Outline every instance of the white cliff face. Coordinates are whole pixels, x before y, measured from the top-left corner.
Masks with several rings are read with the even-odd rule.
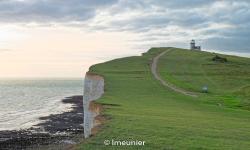
[[[99,109],[92,107],[95,107],[92,102],[92,101],[96,100],[100,98],[104,92],[104,79],[102,76],[95,74],[90,73],[86,73],[84,84],[83,104],[84,114],[84,134],[85,138],[87,138],[92,134],[92,130],[95,126],[95,118],[99,113]]]

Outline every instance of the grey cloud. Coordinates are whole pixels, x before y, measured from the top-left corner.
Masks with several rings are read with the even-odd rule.
[[[32,0],[34,1],[28,0],[24,1],[6,0],[2,0],[0,3],[0,22],[55,22],[59,22],[80,21],[84,21],[95,16],[96,9],[104,7],[109,6],[116,2],[118,0]]]
[[[166,41],[173,36],[177,39],[186,38],[194,38],[203,41],[202,46],[207,49],[214,49],[233,50],[243,52],[249,52],[250,42],[250,0],[240,0],[236,1],[232,0],[223,1],[213,0],[28,0],[24,1],[10,0],[0,0],[0,22],[5,23],[23,23],[36,22],[43,26],[50,25],[50,23],[58,23],[66,26],[83,27],[91,31],[95,30],[118,31],[128,31],[137,33],[141,36],[141,40],[147,42],[153,41],[160,44],[166,37]],[[169,27],[176,27],[180,30],[170,33],[162,32]],[[103,12],[110,17],[99,19],[98,21],[98,16]],[[134,12],[141,12],[136,15],[122,18],[123,15],[130,14]],[[219,28],[215,25],[227,25],[232,27]],[[180,41],[175,42],[183,46]],[[212,8],[218,5],[217,9]]]
[[[216,1],[217,0],[150,0],[149,3],[154,5],[168,8],[180,9],[184,9],[200,7],[206,6]]]
[[[218,30],[220,31],[214,30],[213,30],[209,32],[216,33],[217,35],[211,38],[205,39],[203,42],[204,47],[208,49],[217,49],[226,51],[230,51],[245,52],[250,53],[250,31],[249,26],[247,27],[240,27],[233,29],[224,29]]]
[[[239,52],[250,53],[249,46],[249,39],[241,37],[235,38],[219,38],[215,37],[213,38],[207,39],[204,41],[203,42],[203,46],[207,48],[206,49],[220,50],[225,51],[232,51]]]
[[[203,0],[183,0],[167,1],[159,0],[157,1],[149,0],[145,1],[146,5],[139,5],[137,1],[135,4],[127,3],[133,6],[133,7],[125,5],[130,9],[135,8],[138,12],[139,8],[141,11],[149,14],[148,16],[143,15],[125,20],[114,20],[107,26],[114,30],[127,27],[125,30],[129,30],[135,32],[145,32],[144,36],[142,37],[142,41],[149,42],[153,40],[154,42],[158,40],[160,44],[164,38],[164,34],[160,32],[156,32],[152,35],[146,33],[156,29],[160,29],[164,30],[167,26],[176,26],[182,29],[184,32],[175,32],[173,36],[190,38],[196,38],[203,41],[202,44],[205,49],[214,49],[243,52],[250,52],[250,1],[243,0],[235,1],[231,0],[225,1],[219,1],[211,0],[207,1]],[[160,15],[157,13],[150,14],[151,11],[161,11]],[[227,25],[232,27],[217,27],[217,25]],[[213,10],[213,6],[220,5],[217,10]],[[167,34],[165,38],[167,42],[171,35]],[[154,10],[154,5],[158,10]],[[145,35],[150,37],[145,37]],[[140,7],[144,6],[144,8]]]

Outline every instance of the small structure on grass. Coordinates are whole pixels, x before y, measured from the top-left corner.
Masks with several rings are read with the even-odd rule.
[[[208,93],[208,86],[203,86],[202,89],[203,94],[204,93]]]
[[[200,51],[201,50],[201,46],[196,46],[195,41],[196,40],[191,40],[190,45],[190,49],[193,50],[199,50]]]

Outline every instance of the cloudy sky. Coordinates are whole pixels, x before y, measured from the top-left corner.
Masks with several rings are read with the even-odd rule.
[[[0,77],[82,77],[90,65],[119,57],[134,55],[138,55],[151,47],[175,46],[177,47],[188,48],[191,39],[195,39],[201,45],[203,49],[210,51],[219,51],[224,53],[241,55],[242,56],[250,56],[250,1],[246,0],[142,0],[0,0]]]

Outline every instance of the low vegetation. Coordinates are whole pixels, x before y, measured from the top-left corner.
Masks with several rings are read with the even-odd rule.
[[[221,57],[217,55],[212,58],[213,61],[218,62],[224,63],[228,61],[227,58],[225,58]]]

